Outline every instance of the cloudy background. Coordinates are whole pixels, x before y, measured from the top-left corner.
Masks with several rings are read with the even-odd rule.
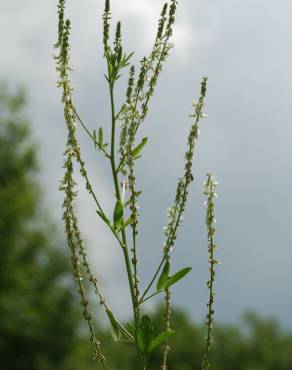
[[[190,193],[190,200],[173,256],[175,269],[191,265],[193,272],[173,289],[175,304],[184,308],[197,320],[203,320],[207,295],[205,284],[208,274],[202,184],[208,171],[214,171],[218,179],[217,224],[218,258],[223,262],[219,268],[216,286],[216,318],[225,322],[237,322],[245,309],[254,309],[262,314],[277,317],[283,325],[292,328],[291,306],[292,214],[291,136],[292,72],[291,22],[292,4],[290,0],[251,0],[243,1],[180,0],[174,39],[176,45],[164,69],[152,103],[149,116],[140,133],[150,139],[138,164],[138,184],[144,191],[141,197],[140,259],[143,265],[140,270],[141,282],[145,285],[160,257],[167,208],[173,201],[177,179],[182,173],[186,138],[190,124],[188,117],[192,102],[199,94],[201,75],[208,75],[208,92],[205,109],[209,118],[201,123],[201,134],[194,164],[195,182]],[[56,75],[52,56],[54,52],[52,46],[56,38],[56,0],[0,0],[0,28],[1,40],[0,77],[27,87],[30,102],[29,113],[40,148],[42,171],[41,179],[47,202],[54,217],[60,224],[62,196],[57,190],[62,173],[62,152],[66,136],[59,91],[55,87]],[[103,76],[104,67],[101,43],[101,18],[103,1],[91,0],[70,0],[67,6],[72,23],[72,58],[75,99],[80,113],[92,129],[109,125],[108,97]],[[129,313],[127,284],[120,250],[97,218],[86,193],[81,186],[78,207],[82,220],[82,229],[89,246],[99,278],[103,281],[109,301],[125,318]],[[150,50],[158,17],[163,0],[112,0],[113,18],[122,20],[125,43],[129,51],[135,50],[134,62],[138,62]],[[109,169],[80,132],[82,148],[95,189],[109,213],[113,210],[113,192]],[[124,85],[122,80],[116,94],[124,94]]]

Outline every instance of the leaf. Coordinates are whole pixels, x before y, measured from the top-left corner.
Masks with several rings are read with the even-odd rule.
[[[103,145],[103,131],[102,127],[100,127],[98,133],[98,143],[101,148]]]
[[[128,331],[128,332],[134,336],[135,336],[135,329],[130,323],[126,323],[126,324],[125,326]]]
[[[93,131],[94,145],[96,149],[97,146],[97,141],[96,130]]]
[[[104,214],[103,214],[98,210],[96,210],[97,214],[101,217],[101,219],[107,223],[108,224],[109,224],[109,220],[106,218]]]
[[[129,217],[120,227],[118,231],[119,232],[123,231],[132,221],[132,217]]]
[[[124,68],[128,66],[130,64],[129,61],[134,54],[134,52],[133,52],[128,55],[124,54],[122,58],[119,66],[120,68]]]
[[[111,333],[114,340],[115,341],[119,341],[117,340],[121,339],[121,333],[119,324],[115,318],[112,312],[108,309],[106,309],[106,312],[110,322],[112,328]]]
[[[121,224],[123,220],[123,206],[121,201],[119,199],[116,203],[116,205],[114,211],[113,219],[114,223],[114,228],[117,229]]]
[[[170,266],[169,262],[166,262],[162,272],[159,278],[157,285],[157,292],[165,288],[165,286],[168,280],[170,268]]]
[[[148,140],[148,138],[143,138],[141,142],[137,147],[133,149],[132,154],[132,155],[134,158],[138,156],[141,151],[146,144]]]
[[[190,272],[192,268],[190,267],[188,267],[181,270],[168,279],[164,287],[164,289],[166,289],[170,287],[170,286],[174,284],[178,281],[180,280]]]
[[[169,330],[164,331],[157,336],[154,340],[152,340],[149,351],[151,352],[161,345],[163,343],[167,340],[166,339],[173,335],[175,332],[175,331],[171,329],[167,329]]]
[[[141,352],[146,354],[150,352],[150,348],[153,338],[153,328],[151,319],[147,316],[143,316],[141,320],[141,323],[139,328],[137,337],[138,341],[138,345]]]
[[[124,208],[128,207],[131,203],[131,199],[130,199],[126,201],[124,205]]]
[[[124,208],[128,207],[131,203],[131,199],[129,199],[125,202],[124,207]],[[139,192],[135,192],[135,197],[138,198],[142,193],[142,191],[137,191]]]
[[[123,63],[124,65],[128,65],[128,62],[134,54],[134,52],[131,52],[128,56],[124,55],[123,58]]]

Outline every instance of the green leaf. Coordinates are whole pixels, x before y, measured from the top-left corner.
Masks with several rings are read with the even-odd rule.
[[[141,323],[139,328],[137,337],[138,341],[138,344],[139,348],[142,353],[146,354],[150,352],[150,348],[153,338],[153,328],[151,319],[147,316],[143,316],[141,320]]]
[[[124,205],[124,208],[128,207],[131,203],[131,199],[130,199],[126,201]]]
[[[96,149],[97,145],[97,143],[96,145],[97,141],[96,130],[93,131],[94,145]]]
[[[130,323],[126,323],[125,326],[128,331],[131,335],[135,336],[135,329]]]
[[[119,232],[123,231],[132,221],[132,217],[129,217],[120,227],[118,231]]]
[[[135,159],[139,154],[143,148],[146,144],[148,140],[148,138],[143,138],[141,142],[137,147],[133,149],[132,154],[132,155]]]
[[[124,208],[128,207],[131,203],[131,199],[129,199],[125,202],[124,207]],[[139,192],[135,192],[135,196],[136,198],[140,196],[142,193],[142,191],[137,191]]]
[[[163,289],[164,289],[169,277],[170,266],[169,262],[166,262],[162,272],[159,278],[157,285],[157,292]]]
[[[103,145],[103,131],[102,127],[100,127],[98,133],[98,143],[101,148]]]
[[[171,329],[167,329],[169,330],[164,331],[153,340],[152,341],[150,347],[150,352],[152,352],[154,350],[166,341],[166,339],[173,335],[175,332],[175,331]]]
[[[130,54],[126,56],[126,55],[123,56],[123,60],[122,62],[124,66],[128,65],[130,63],[128,63],[131,58],[134,54],[134,52],[131,52]]]
[[[104,216],[106,215],[104,215],[98,210],[96,210],[97,213],[102,219],[104,221],[108,224],[110,223],[109,220]]]
[[[169,277],[164,287],[164,289],[166,289],[170,287],[170,286],[174,284],[178,281],[180,280],[190,272],[192,268],[190,267],[188,267],[181,270],[171,277]]]
[[[117,229],[121,224],[123,220],[123,206],[121,201],[119,199],[116,203],[116,205],[114,211],[113,219],[114,223],[114,228]]]
[[[113,67],[115,67],[117,59],[117,57],[115,53],[114,52],[111,56],[111,63]]]
[[[115,318],[112,312],[108,309],[106,309],[106,312],[110,322],[112,330],[111,331],[112,336],[115,342],[121,339],[121,333],[119,324]]]

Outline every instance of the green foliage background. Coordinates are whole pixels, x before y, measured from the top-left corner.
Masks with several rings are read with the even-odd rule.
[[[41,193],[35,177],[38,169],[36,154],[36,147],[31,140],[29,125],[24,117],[23,109],[25,104],[25,95],[20,91],[10,96],[6,86],[2,86],[0,96],[0,224],[1,248],[0,271],[0,368],[4,370],[31,369],[29,370],[59,369],[62,359],[72,350],[78,329],[74,322],[78,316],[76,302],[70,280],[68,282],[68,264],[53,227],[48,222],[41,204]]]
[[[88,339],[88,334],[81,318],[81,313],[72,275],[62,239],[48,220],[46,211],[43,206],[40,189],[36,177],[38,173],[37,148],[32,141],[29,124],[25,118],[24,109],[26,104],[24,92],[11,93],[6,85],[1,85],[0,94],[0,264],[0,370],[89,370],[98,369],[99,365],[92,357],[92,349]],[[281,329],[276,321],[262,318],[252,313],[247,313],[239,326],[216,325],[214,333],[215,341],[211,355],[212,368],[218,370],[292,370],[292,333]],[[169,357],[169,370],[200,370],[204,347],[205,327],[192,323],[185,313],[177,310],[173,317],[173,327],[177,332],[171,340],[172,350]],[[100,325],[98,331],[110,370],[133,370],[137,369],[135,348],[126,343],[114,344],[106,330]],[[159,369],[161,364],[161,355],[158,350],[151,356],[149,369]],[[158,307],[154,316],[155,326],[158,331],[161,321],[161,311]]]

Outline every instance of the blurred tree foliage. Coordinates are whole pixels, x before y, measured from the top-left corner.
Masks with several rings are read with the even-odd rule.
[[[250,312],[245,314],[240,327],[229,325],[216,325],[214,333],[215,339],[211,352],[211,365],[212,370],[292,370],[292,332],[284,332],[277,323],[277,322],[271,319],[262,318],[254,313]],[[194,325],[184,311],[175,310],[173,317],[173,326],[176,332],[171,341],[172,350],[169,359],[169,370],[202,370],[201,363],[205,347],[205,327],[201,325]],[[133,348],[124,344],[118,344],[116,348],[111,345],[109,337],[106,345],[102,347],[106,349],[110,370],[135,370],[139,367],[135,362],[135,353]],[[153,354],[149,363],[149,369],[160,369],[161,363],[161,353],[158,351]],[[159,322],[161,322],[162,312],[158,309],[154,316],[155,327],[159,329]]]
[[[92,350],[86,329],[82,325],[81,311],[78,298],[75,294],[76,286],[72,287],[72,275],[67,258],[62,253],[63,248],[53,228],[47,222],[42,204],[40,191],[36,178],[38,170],[35,145],[31,141],[29,126],[24,118],[25,96],[21,91],[12,95],[4,85],[0,87],[0,329],[0,370],[98,370],[100,365],[92,359]],[[216,325],[215,330],[215,341],[211,354],[212,370],[292,370],[292,332],[284,332],[275,321],[261,318],[253,313],[247,313],[240,327]],[[169,370],[201,370],[201,363],[205,346],[204,338],[205,330],[204,326],[194,325],[183,311],[175,310],[173,317],[173,327],[177,332],[171,340],[172,350],[169,357]],[[126,343],[113,344],[112,338],[104,331],[102,335],[102,347],[107,356],[108,370],[137,370],[135,347]],[[150,358],[149,369],[159,369],[161,364],[161,354],[158,350]],[[157,309],[152,318],[158,333],[160,329],[162,310]]]
[[[25,101],[25,94],[21,91],[12,94],[4,83],[0,88],[0,251],[0,370],[36,370],[59,369],[66,370],[60,364],[72,350],[76,339],[79,320],[78,303],[72,289],[72,281],[68,260],[62,253],[63,249],[52,226],[48,223],[45,216],[46,212],[42,209],[40,189],[36,180],[37,170],[36,147],[31,140],[29,125],[24,117]]]

